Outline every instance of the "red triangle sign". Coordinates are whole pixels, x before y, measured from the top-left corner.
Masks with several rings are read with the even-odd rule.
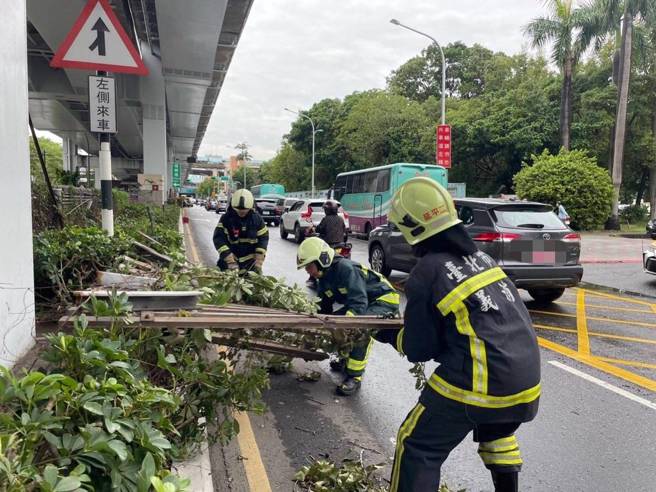
[[[142,75],[147,75],[148,71],[141,58],[116,16],[107,0],[89,0],[73,27],[51,61],[50,66],[60,68],[70,68],[99,71],[106,71]]]

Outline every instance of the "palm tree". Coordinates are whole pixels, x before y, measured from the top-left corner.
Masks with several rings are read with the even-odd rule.
[[[607,224],[608,229],[620,230],[619,213],[619,198],[622,181],[627,112],[632,58],[635,22],[645,19],[653,19],[656,12],[656,0],[593,0],[582,9],[584,17],[588,20],[581,33],[581,39],[588,40],[595,38],[602,39],[611,34],[615,34],[619,41],[616,74],[616,82],[618,90],[615,127],[613,138],[612,169],[613,195],[611,216]],[[619,26],[621,26],[621,35],[617,36]]]
[[[574,7],[574,0],[546,0],[545,5],[550,11],[548,16],[535,19],[525,26],[524,33],[531,38],[534,47],[542,47],[549,42],[553,42],[551,58],[560,68],[563,78],[561,93],[560,124],[561,145],[566,149],[570,149],[570,140],[572,113],[572,101],[573,95],[572,80],[575,67],[582,53],[589,46],[581,44],[582,37],[577,40],[578,33],[582,29],[585,18],[581,14],[581,10]]]

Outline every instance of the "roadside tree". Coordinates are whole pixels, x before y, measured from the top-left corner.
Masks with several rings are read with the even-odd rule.
[[[526,165],[514,178],[516,193],[520,198],[552,204],[560,202],[564,205],[571,217],[573,227],[582,230],[588,230],[601,227],[607,219],[610,212],[613,189],[610,178],[606,170],[598,166],[594,158],[590,157],[583,151],[567,151],[563,149],[558,155],[553,155],[547,150],[531,157],[532,164]]]
[[[573,0],[547,0],[545,4],[549,10],[549,16],[534,19],[524,29],[525,34],[529,36],[534,47],[542,47],[552,41],[552,48],[551,60],[560,67],[562,78],[560,113],[560,132],[561,146],[569,150],[572,119],[573,79],[576,65],[582,53],[587,47],[583,38],[576,40],[577,36],[586,18],[581,9],[575,8]]]

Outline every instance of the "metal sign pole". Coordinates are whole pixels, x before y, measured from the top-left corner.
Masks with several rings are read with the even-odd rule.
[[[110,237],[114,235],[113,210],[112,181],[111,149],[110,146],[110,133],[100,133],[100,144],[99,161],[101,184],[101,207],[102,227]],[[102,77],[108,76],[106,71],[97,71],[97,76]]]

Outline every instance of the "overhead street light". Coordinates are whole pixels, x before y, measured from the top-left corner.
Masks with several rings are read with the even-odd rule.
[[[411,31],[428,38],[437,46],[439,50],[441,55],[442,65],[442,78],[441,101],[441,124],[444,125],[446,124],[445,115],[445,104],[446,82],[446,67],[445,56],[443,51],[440,45],[435,38],[427,34],[413,28],[405,25],[400,22],[396,19],[391,19],[390,22],[391,23]]]
[[[315,196],[315,140],[316,134],[324,131],[321,129],[315,129],[315,124],[311,117],[307,115],[300,111],[294,111],[287,108],[283,108],[284,110],[292,113],[302,117],[306,119],[310,122],[312,130],[312,161],[311,184],[311,197],[314,198]]]

